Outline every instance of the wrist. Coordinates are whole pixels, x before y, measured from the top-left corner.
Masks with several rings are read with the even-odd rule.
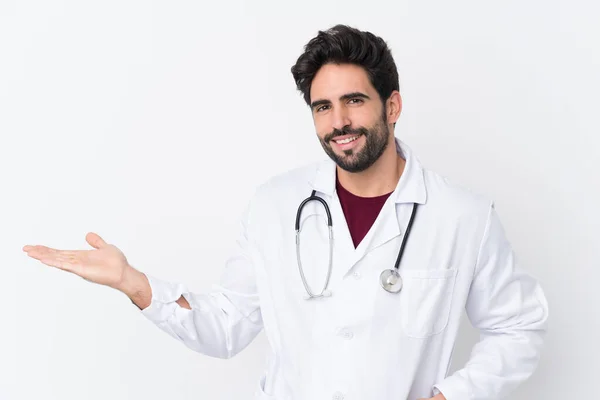
[[[143,310],[149,306],[150,306],[152,298],[152,290],[147,276],[143,273],[128,265],[123,272],[122,282],[118,289],[126,295],[130,300],[134,304],[141,310]]]
[[[147,281],[145,275],[128,264],[124,269],[122,275],[119,285],[115,288],[120,291],[129,297],[134,296],[144,288],[144,281],[148,282]]]

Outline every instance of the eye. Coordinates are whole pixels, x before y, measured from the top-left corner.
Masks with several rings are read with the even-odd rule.
[[[327,107],[328,107],[328,105],[324,105],[319,107],[316,109],[316,112],[319,112],[323,110]]]
[[[363,100],[360,98],[353,98],[348,101],[355,104],[362,103],[363,103]]]

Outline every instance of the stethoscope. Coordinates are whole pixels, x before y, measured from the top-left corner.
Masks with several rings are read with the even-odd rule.
[[[296,238],[296,248],[297,262],[301,278],[307,294],[306,299],[325,297],[330,297],[332,292],[328,288],[332,270],[333,241],[332,220],[330,210],[326,201],[322,198],[315,195],[316,190],[313,190],[311,195],[302,202],[299,207],[297,212],[295,224]],[[323,206],[327,215],[327,222],[329,234],[329,256],[328,271],[324,286],[319,294],[314,294],[308,284],[305,277],[300,257],[300,220],[303,207],[310,201],[319,201]],[[416,212],[417,204],[413,203],[410,219],[404,235],[396,261],[394,269],[387,269],[381,272],[380,277],[380,283],[383,289],[390,293],[399,293],[403,285],[402,279],[398,271],[405,247],[406,242],[411,230]]]

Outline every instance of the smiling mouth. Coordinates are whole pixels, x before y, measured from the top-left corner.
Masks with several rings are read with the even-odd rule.
[[[358,139],[361,135],[360,134],[355,136],[354,136],[338,140],[334,139],[331,139],[338,144],[347,144],[352,142]]]

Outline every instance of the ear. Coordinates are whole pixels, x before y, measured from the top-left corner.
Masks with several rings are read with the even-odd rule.
[[[402,99],[400,94],[398,91],[394,90],[386,102],[386,115],[388,124],[395,124],[399,118],[402,108]]]

